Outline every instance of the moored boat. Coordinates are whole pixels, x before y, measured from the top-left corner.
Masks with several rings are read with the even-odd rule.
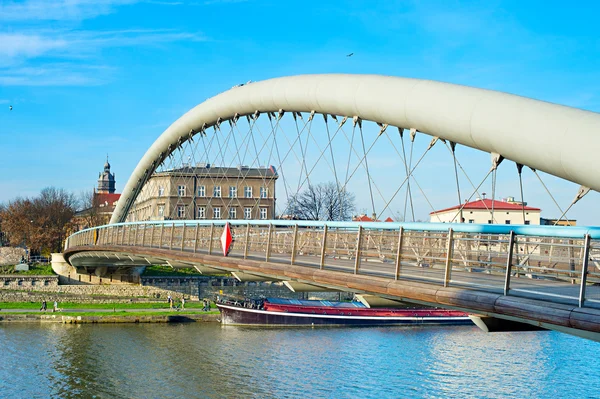
[[[221,324],[234,325],[300,326],[334,326],[338,325],[361,326],[411,325],[431,324],[436,325],[466,325],[473,324],[466,313],[458,311],[432,308],[428,309],[388,308],[372,309],[359,302],[342,302],[307,300],[300,300],[277,298],[268,298],[262,301],[246,301],[242,302],[228,301],[218,301],[217,306],[221,313]]]

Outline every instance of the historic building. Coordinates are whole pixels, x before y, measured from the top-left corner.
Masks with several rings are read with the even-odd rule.
[[[110,171],[110,165],[108,159],[104,165],[104,171],[99,173],[99,177],[97,182],[97,186],[91,194],[90,198],[85,199],[87,207],[77,212],[72,221],[74,231],[105,224],[108,224],[121,194],[115,192],[115,174]]]
[[[104,166],[104,171],[99,173],[98,184],[96,192],[99,194],[115,194],[115,174],[110,172],[110,165],[108,161],[108,156],[106,162]]]
[[[211,166],[210,164],[198,164],[194,166],[185,165],[179,168],[154,173],[140,192],[128,216],[128,221],[189,219],[273,219],[275,215],[276,192],[275,185],[278,175],[274,167],[250,168],[246,166],[230,167]]]
[[[436,211],[430,213],[430,222],[457,223],[461,222],[465,223],[488,224],[524,224],[539,225],[541,209],[529,206],[525,203],[518,202],[512,197],[508,197],[502,200],[494,200],[484,198]]]

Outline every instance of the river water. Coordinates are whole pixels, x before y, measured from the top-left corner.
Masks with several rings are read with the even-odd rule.
[[[0,324],[0,398],[528,398],[600,398],[600,343],[554,332],[497,333],[487,334],[471,326],[458,327],[274,329],[223,327],[215,323],[165,324],[109,324],[87,325],[37,324],[6,324]]]

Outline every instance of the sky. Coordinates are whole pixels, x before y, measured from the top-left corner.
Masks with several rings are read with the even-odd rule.
[[[44,0],[0,1],[0,202],[37,195],[43,187],[54,186],[77,192],[93,188],[108,154],[119,193],[140,158],[163,130],[192,107],[241,82],[308,73],[368,73],[435,80],[507,92],[600,113],[600,26],[597,22],[600,2],[578,1],[577,6],[556,1],[373,1],[181,0]],[[586,225],[600,225],[599,194],[591,193],[567,215]],[[543,208],[542,216],[557,217],[559,212],[539,185],[528,189],[528,204]],[[563,209],[576,194],[577,185],[548,180]],[[449,199],[441,207],[456,206],[453,192],[440,191],[431,195]],[[435,188],[434,167],[419,178]],[[518,195],[513,181],[499,196]],[[427,220],[427,208],[418,217]]]

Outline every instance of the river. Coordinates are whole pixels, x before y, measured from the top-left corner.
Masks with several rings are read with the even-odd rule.
[[[474,327],[367,328],[273,329],[226,327],[211,323],[167,324],[102,324],[98,325],[16,324],[0,324],[0,398],[528,398],[600,398],[600,343],[594,342],[555,332],[485,333]]]

